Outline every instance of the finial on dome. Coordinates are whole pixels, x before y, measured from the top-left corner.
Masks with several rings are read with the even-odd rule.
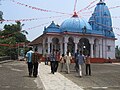
[[[105,6],[104,0],[100,0],[98,4],[96,5],[104,4]]]
[[[104,0],[100,0],[100,2],[104,2]]]
[[[75,11],[72,17],[78,17],[77,13]]]

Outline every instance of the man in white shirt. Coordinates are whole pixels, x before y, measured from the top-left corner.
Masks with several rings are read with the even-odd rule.
[[[35,52],[32,51],[32,47],[30,47],[28,52],[27,52],[26,56],[28,67],[29,76],[31,77],[33,69],[32,58],[32,54]]]

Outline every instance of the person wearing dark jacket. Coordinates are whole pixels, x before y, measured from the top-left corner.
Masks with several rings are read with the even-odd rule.
[[[87,55],[85,60],[86,70],[86,76],[89,75],[91,76],[91,67],[90,62],[91,64],[90,60],[90,56],[88,55]]]
[[[37,51],[37,49],[34,50],[36,51],[32,54],[32,58],[33,70],[33,76],[36,77],[37,77],[38,73],[38,67],[40,60],[40,55]]]
[[[54,74],[56,70],[56,64],[55,66],[56,62],[56,52],[54,50],[53,53],[50,54],[50,61],[51,69],[51,73],[53,73]]]
[[[80,53],[77,57],[78,61],[79,69],[78,75],[79,73],[80,79],[82,76],[82,74],[84,62],[84,55],[83,57],[81,50]]]
[[[75,54],[75,69],[77,73],[79,69],[78,61],[78,58],[77,58],[79,54],[79,50],[77,48],[77,52]]]

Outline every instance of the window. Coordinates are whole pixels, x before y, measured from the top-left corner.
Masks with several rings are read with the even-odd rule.
[[[111,46],[108,46],[108,47],[107,51],[111,51]]]

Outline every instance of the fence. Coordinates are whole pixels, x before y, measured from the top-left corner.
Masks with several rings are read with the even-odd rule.
[[[9,60],[11,59],[10,56],[2,56],[1,58],[0,56],[0,61]]]

